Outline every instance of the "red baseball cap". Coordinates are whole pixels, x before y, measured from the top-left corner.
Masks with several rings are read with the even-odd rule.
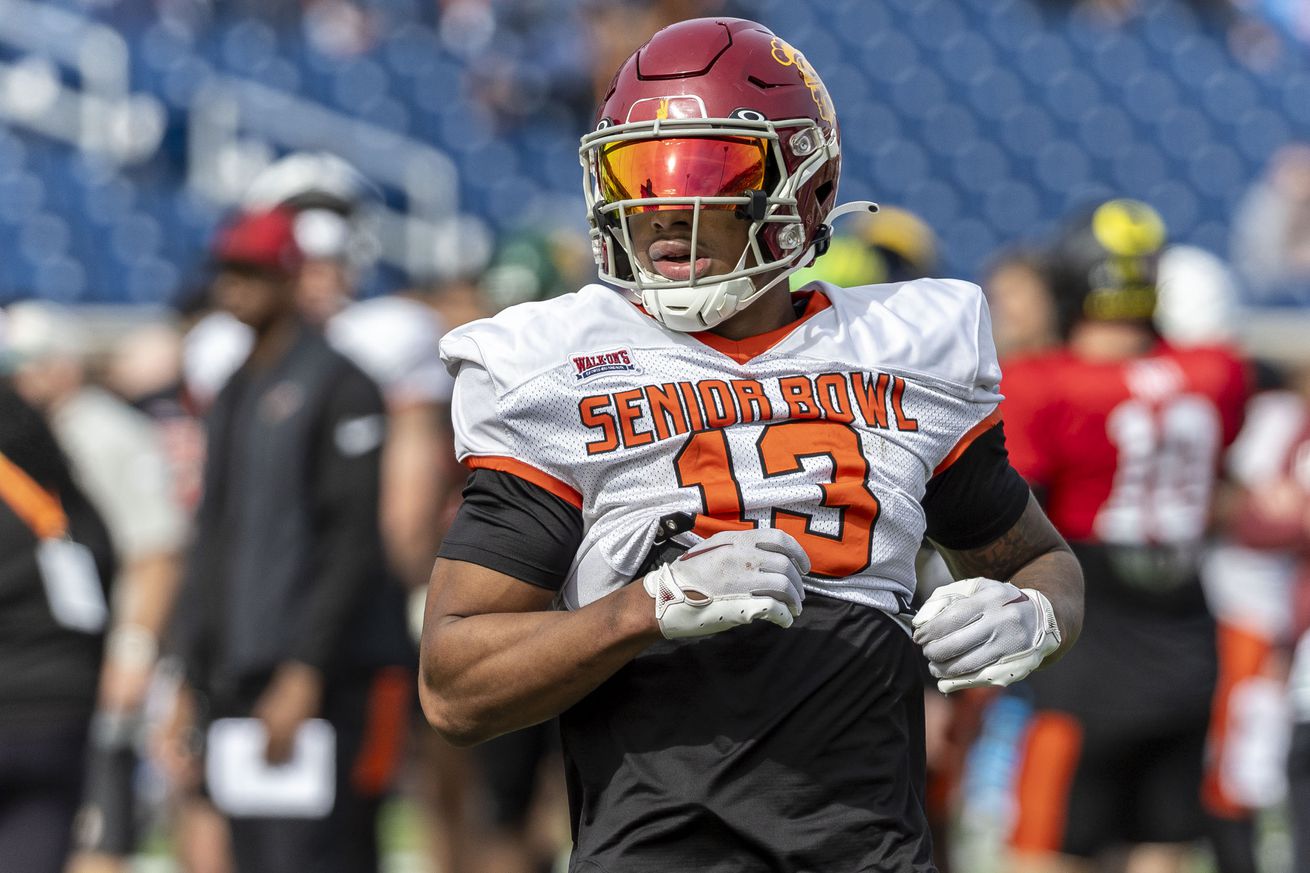
[[[294,230],[295,214],[288,209],[276,209],[241,213],[219,230],[212,247],[212,259],[217,266],[247,266],[287,274],[296,272],[303,264],[303,255],[296,241]]]

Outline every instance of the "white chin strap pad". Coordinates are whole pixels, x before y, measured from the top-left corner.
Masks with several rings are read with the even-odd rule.
[[[653,283],[645,286],[641,292],[642,304],[648,313],[667,328],[681,332],[695,332],[710,329],[748,306],[761,292],[756,289],[750,277],[740,277],[717,283],[708,283],[679,288],[661,288]]]

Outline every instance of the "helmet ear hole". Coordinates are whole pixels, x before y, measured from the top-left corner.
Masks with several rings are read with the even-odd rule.
[[[826,210],[828,201],[834,191],[834,183],[831,181],[826,181],[815,188],[815,195],[817,203]]]

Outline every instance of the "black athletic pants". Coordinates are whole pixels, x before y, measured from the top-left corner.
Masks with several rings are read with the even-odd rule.
[[[62,873],[71,847],[73,822],[80,803],[86,754],[87,725],[84,719],[60,723],[18,727],[0,727],[0,873]]]
[[[1293,845],[1293,873],[1310,873],[1310,723],[1301,722],[1294,726],[1288,762],[1289,785],[1288,808]]]

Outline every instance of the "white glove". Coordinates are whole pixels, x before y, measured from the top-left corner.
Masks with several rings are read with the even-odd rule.
[[[797,541],[784,531],[767,528],[719,532],[643,578],[643,587],[654,598],[656,616],[664,637],[671,639],[709,635],[760,619],[788,628],[801,611],[804,594],[801,576],[810,570],[810,560]]]
[[[915,642],[921,645],[941,693],[987,685],[1006,686],[1029,675],[1062,641],[1051,604],[1043,593],[1034,589],[1019,589],[1010,583],[984,578],[973,578],[949,584],[935,590],[912,620]]]

